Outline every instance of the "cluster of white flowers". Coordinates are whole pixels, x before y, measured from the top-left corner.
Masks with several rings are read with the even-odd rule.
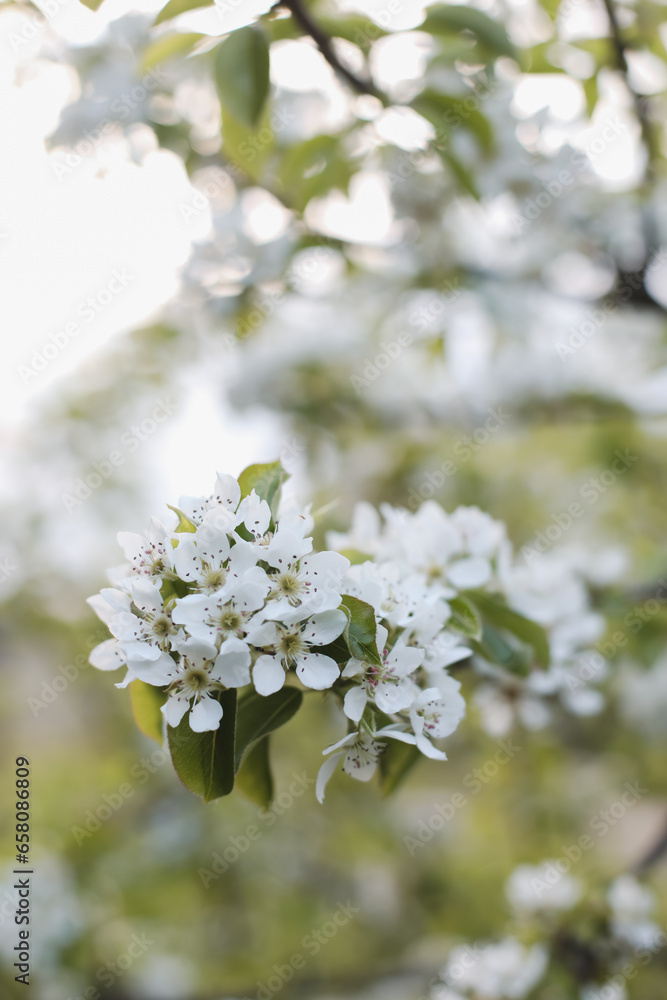
[[[503,684],[501,678],[491,677],[476,689],[475,702],[481,713],[483,725],[490,735],[504,736],[516,720],[529,729],[536,730],[546,727],[552,719],[552,706],[556,703],[572,714],[585,716],[599,713],[605,705],[604,695],[591,685],[604,680],[608,673],[607,660],[598,647],[606,627],[603,616],[592,610],[587,582],[599,582],[592,577],[592,566],[585,566],[584,559],[595,562],[590,553],[563,548],[542,554],[530,562],[508,559],[501,567],[499,584],[508,604],[543,627],[549,639],[551,662],[547,671],[533,671],[521,683]],[[609,576],[613,579],[622,569],[622,552],[609,568]]]
[[[356,682],[345,694],[344,714],[360,728],[326,750],[331,754],[319,774],[317,793],[321,800],[327,780],[342,759],[344,771],[361,780],[368,780],[374,772],[386,738],[415,744],[424,755],[436,759],[446,759],[444,752],[433,746],[429,739],[446,737],[455,730],[465,714],[465,702],[460,692],[460,683],[447,672],[447,668],[473,654],[460,631],[449,626],[452,615],[450,602],[463,590],[488,584],[497,573],[497,565],[507,547],[503,526],[476,508],[460,508],[449,516],[437,503],[428,501],[416,514],[384,504],[381,509],[385,522],[371,505],[362,502],[355,507],[350,533],[329,532],[327,544],[355,559],[343,580],[344,591],[370,605],[376,614],[376,642],[382,666],[351,658],[342,675]],[[409,721],[411,732],[400,722],[373,729],[363,712],[370,701],[384,714]]]
[[[339,551],[313,552],[312,519],[307,511],[282,513],[274,525],[269,505],[253,491],[244,499],[237,479],[219,474],[211,497],[182,497],[169,527],[154,519],[146,535],[120,532],[118,539],[128,561],[108,574],[113,585],[88,600],[114,636],[94,648],[89,661],[102,671],[128,666],[121,688],[136,680],[165,689],[168,696],[161,709],[168,725],[177,726],[188,711],[190,728],[198,733],[219,728],[223,711],[217,692],[251,685],[264,697],[280,690],[290,672],[307,688],[325,690],[337,685],[351,732],[324,752],[328,757],[320,772],[316,793],[321,801],[326,783],[341,759],[345,771],[361,781],[370,779],[389,738],[413,745],[430,758],[444,760],[446,755],[430,741],[453,733],[466,711],[459,683],[446,673],[447,666],[471,653],[446,626],[450,611],[447,601],[460,587],[480,578],[485,556],[462,558],[448,580],[436,581],[427,546],[421,545],[423,565],[419,565],[418,549],[408,542],[405,552],[415,563],[414,571],[393,579],[389,564],[355,566]],[[345,594],[363,600],[374,608],[376,656],[371,647],[367,660],[339,653],[336,660],[322,649],[343,637],[350,613],[342,606]],[[466,531],[466,514],[458,513],[453,520]],[[474,523],[487,523],[479,512],[469,512]]]
[[[497,597],[544,628],[549,641],[551,663],[548,669],[533,669],[524,677],[509,673],[476,652],[471,664],[483,678],[473,697],[485,728],[493,736],[507,735],[516,718],[530,728],[541,728],[551,720],[551,703],[558,700],[565,709],[577,714],[591,714],[603,708],[602,694],[588,685],[605,677],[604,657],[589,646],[604,633],[604,619],[592,611],[582,570],[561,553],[546,553],[529,564],[515,558],[503,524],[475,507],[460,507],[448,515],[437,502],[428,500],[414,513],[382,504],[381,515],[367,503],[357,504],[349,534],[329,533],[327,544],[355,559],[344,581],[345,590],[373,605],[378,615],[392,627],[404,629],[403,639],[425,649],[423,668],[446,699],[456,682],[445,673],[447,667],[473,654],[458,630],[447,627],[451,612],[448,601],[462,591],[481,590]],[[360,554],[370,560],[358,563]]]
[[[526,947],[514,937],[508,937],[498,942],[473,946],[464,945],[454,948],[447,963],[441,974],[444,984],[435,986],[431,994],[432,1000],[466,1000],[469,996],[486,1000],[520,1000],[528,994],[543,976],[548,964],[548,953],[542,944]]]
[[[452,950],[440,974],[440,981],[431,991],[431,1000],[519,1000],[528,995],[545,977],[553,961],[558,962],[561,948],[551,949],[551,939],[559,937],[561,922],[571,926],[570,911],[585,898],[585,886],[581,880],[559,870],[555,861],[548,859],[536,865],[520,865],[510,876],[506,884],[506,895],[514,914],[514,933],[496,942],[480,942],[459,945]],[[590,945],[601,955],[613,958],[603,982],[588,982],[578,985],[578,1000],[627,1000],[624,976],[613,971],[631,958],[643,966],[667,944],[667,934],[649,917],[655,905],[654,894],[631,875],[621,875],[611,882],[606,893],[608,930],[606,938],[600,931],[598,899],[593,904],[595,935]],[[529,947],[520,941],[522,923],[527,927],[532,943]],[[543,940],[534,941],[542,926]]]
[[[259,694],[267,697],[281,689],[289,672],[310,690],[336,689],[348,721],[348,733],[326,750],[315,791],[319,800],[339,762],[347,773],[361,781],[370,780],[390,739],[411,745],[428,757],[444,761],[445,753],[431,742],[451,735],[465,715],[465,702],[449,667],[469,658],[485,679],[477,698],[488,730],[495,728],[503,693],[511,687],[514,705],[538,703],[538,695],[549,697],[564,685],[565,667],[582,642],[599,633],[600,619],[589,613],[584,585],[566,575],[544,596],[544,572],[516,565],[503,525],[475,507],[461,507],[449,514],[431,500],[414,513],[384,505],[380,513],[364,502],[356,507],[349,534],[329,533],[330,551],[313,552],[313,520],[308,511],[284,511],[273,522],[270,505],[253,490],[244,497],[238,480],[220,474],[210,497],[182,497],[168,527],[154,519],[146,536],[121,532],[118,537],[128,562],[109,573],[113,585],[89,600],[114,637],[92,650],[91,663],[102,671],[128,665],[123,687],[137,679],[168,691],[162,711],[169,726],[177,726],[188,711],[192,731],[216,730],[223,714],[219,691],[252,685]],[[547,630],[554,660],[548,671],[535,666],[522,678],[484,659],[463,619],[471,607],[460,599],[483,592],[530,616]],[[365,609],[366,645],[349,641],[348,624],[355,604]]]
[[[115,637],[100,644],[91,652],[90,663],[104,671],[126,664],[129,672],[119,688],[137,680],[168,689],[169,696],[162,710],[169,725],[175,727],[189,710],[191,727],[196,732],[217,729],[223,709],[213,695],[220,690],[253,684],[258,693],[268,696],[281,688],[290,669],[306,687],[319,690],[330,688],[340,675],[337,662],[318,651],[342,634],[348,618],[341,610],[341,581],[349,561],[336,552],[312,552],[312,520],[307,513],[286,515],[272,532],[270,506],[253,491],[242,500],[239,483],[229,475],[218,475],[213,494],[205,498],[181,497],[180,510],[184,516],[171,531],[154,519],[146,536],[121,532],[118,540],[129,562],[109,574],[114,585],[88,601]]]

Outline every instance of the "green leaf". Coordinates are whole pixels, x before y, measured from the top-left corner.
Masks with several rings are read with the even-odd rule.
[[[160,11],[154,23],[157,25],[174,18],[185,12],[195,9],[205,7],[213,7],[209,0],[169,0],[165,7]]]
[[[382,663],[376,644],[376,633],[377,629],[374,610],[371,605],[351,595],[343,595],[341,605],[341,609],[348,615],[348,622],[343,633],[351,654],[355,658],[379,665]]]
[[[547,73],[559,73],[564,71],[561,67],[557,66],[552,62],[550,57],[553,52],[554,43],[552,39],[547,42],[543,42],[522,51],[522,70],[526,72],[542,74]]]
[[[172,580],[164,579],[159,590],[165,607],[169,602],[183,597],[190,593],[190,585],[184,581],[177,579]]]
[[[252,746],[289,721],[301,706],[303,695],[299,689],[287,686],[271,695],[263,696],[251,690],[239,700],[236,721],[235,769],[238,771],[242,764],[245,756]]]
[[[195,524],[178,508],[168,504],[166,505],[179,516],[179,521],[177,527],[175,528],[175,532],[186,532],[195,533],[197,529]]]
[[[170,751],[175,769],[180,779],[188,788],[207,802],[230,793],[233,789],[235,777],[235,740],[237,693],[235,688],[218,693],[217,697],[223,708],[223,717],[217,730],[200,733],[192,732],[189,722],[189,711],[185,714],[178,727],[167,727]]]
[[[470,107],[470,100],[481,104],[481,99],[472,92],[468,95],[455,96],[441,93],[431,89],[426,89],[411,101],[411,105],[418,113],[433,125],[436,131],[435,145],[446,143],[455,129],[460,128],[466,129],[474,133],[484,151],[489,151],[493,143],[493,131],[489,120],[477,107]]]
[[[373,21],[361,15],[354,14],[344,17],[318,16],[318,25],[330,36],[342,38],[356,45],[367,55],[370,50],[374,41],[386,36],[387,32]]]
[[[248,26],[235,31],[226,38],[218,48],[215,59],[215,78],[220,99],[223,107],[242,123],[251,128],[255,126],[259,120],[269,92],[269,49],[263,30],[256,26]]]
[[[454,34],[464,30],[470,30],[482,45],[494,55],[498,56],[503,55],[516,59],[516,50],[502,25],[478,9],[463,5],[438,5],[429,7],[425,21],[420,25],[420,30],[433,34]]]
[[[314,137],[290,148],[284,156],[280,170],[281,181],[286,191],[290,204],[299,210],[303,210],[311,198],[323,196],[333,189],[337,189],[346,194],[354,167],[342,150],[339,137],[322,134]]]
[[[388,796],[396,790],[421,757],[421,753],[416,746],[407,744],[394,740],[390,740],[379,761],[380,771],[380,784],[384,795]]]
[[[581,81],[586,98],[587,106],[587,111],[589,118],[592,118],[597,104],[599,95],[598,90],[598,85],[597,72],[588,79]]]
[[[250,495],[253,489],[260,498],[267,501],[273,513],[277,510],[280,497],[280,490],[286,475],[280,460],[271,463],[255,464],[248,467],[240,474],[238,481],[241,488],[241,495],[242,499]]]
[[[102,4],[102,0],[81,0],[84,6],[93,11],[97,11]]]
[[[274,786],[270,765],[269,750],[270,737],[266,737],[253,745],[246,754],[236,776],[236,785],[246,796],[259,805],[265,808],[269,806],[273,798]]]
[[[532,647],[537,662],[545,668],[549,666],[550,660],[550,654],[549,641],[545,631],[539,624],[525,617],[507,606],[498,599],[484,592],[470,591],[468,595],[479,609],[484,619],[497,628],[507,631],[523,642]]]
[[[476,607],[467,599],[459,596],[448,601],[452,613],[446,624],[467,637],[479,640],[482,635],[482,625],[480,616]]]
[[[273,153],[275,145],[275,136],[268,102],[259,122],[253,129],[240,122],[230,114],[224,115],[222,125],[223,152],[229,162],[232,175],[237,177],[244,175],[259,183],[263,180],[266,165]]]
[[[163,741],[163,724],[164,718],[160,709],[167,699],[166,692],[162,689],[139,680],[135,680],[129,686],[133,715],[140,730],[147,736],[155,740],[161,745]]]
[[[489,625],[484,624],[482,628],[482,639],[478,641],[473,639],[468,640],[472,649],[491,663],[497,664],[507,671],[525,676],[529,673],[530,663],[527,657],[521,655],[520,651],[508,643],[498,631]]]
[[[208,36],[198,33],[179,33],[159,38],[150,44],[145,50],[141,59],[140,68],[143,72],[175,56],[182,56],[190,52],[199,41]]]
[[[446,150],[438,149],[439,154],[444,162],[448,167],[462,188],[475,199],[479,201],[480,197],[473,175],[467,166],[456,156],[452,153]]]

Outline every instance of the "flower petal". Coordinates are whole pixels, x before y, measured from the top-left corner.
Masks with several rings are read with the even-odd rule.
[[[250,656],[249,651],[245,645],[243,651],[221,652],[210,672],[211,677],[228,687],[241,687],[250,683]]]
[[[297,661],[296,673],[304,685],[312,689],[321,690],[330,688],[339,676],[339,668],[337,663],[330,657],[317,653],[309,653],[300,655]]]
[[[318,802],[322,803],[324,799],[326,785],[336,769],[339,762],[345,755],[342,751],[334,754],[325,761],[319,770],[316,781],[316,795]]]
[[[201,732],[210,731],[218,729],[223,715],[222,705],[217,700],[212,698],[205,693],[196,705],[191,709],[189,721],[190,727],[194,732]]]
[[[337,610],[330,610],[315,615],[308,620],[303,631],[303,639],[310,645],[326,645],[342,634],[347,623],[347,618],[344,612]]]
[[[123,656],[118,643],[116,639],[108,639],[99,644],[90,652],[89,661],[91,665],[100,670],[105,671],[116,670],[126,662],[125,657]]]
[[[367,695],[364,688],[355,686],[346,693],[343,706],[345,715],[350,719],[357,723],[361,720],[367,701]]]
[[[161,711],[170,727],[175,728],[179,724],[189,707],[189,700],[172,694],[161,708]]]
[[[478,556],[459,560],[451,564],[447,571],[448,580],[457,588],[463,590],[478,587],[487,583],[491,577],[491,566],[487,559]]]
[[[256,690],[260,695],[267,696],[274,693],[283,687],[285,679],[285,671],[279,658],[267,655],[263,655],[258,658],[253,669],[253,680]]]
[[[163,686],[169,684],[177,670],[175,662],[168,654],[161,652],[156,660],[140,660],[128,659],[128,668],[135,678],[155,686]]]

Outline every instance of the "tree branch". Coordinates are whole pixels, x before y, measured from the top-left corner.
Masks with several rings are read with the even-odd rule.
[[[374,96],[386,104],[386,98],[378,91],[370,80],[365,80],[359,77],[355,73],[342,63],[336,53],[331,40],[324,30],[316,22],[300,0],[280,0],[276,6],[288,9],[291,13],[296,23],[300,26],[304,33],[313,39],[324,58],[334,70],[356,93]]]
[[[641,127],[642,135],[649,154],[649,168],[651,155],[653,151],[653,141],[650,122],[646,112],[646,101],[634,89],[629,80],[629,67],[627,59],[627,46],[622,35],[613,0],[603,0],[604,5],[610,22],[611,39],[615,54],[617,67],[623,76],[626,87],[633,101],[636,115]]]
[[[663,831],[655,843],[634,866],[633,871],[638,875],[643,875],[667,854],[667,824],[666,822]]]

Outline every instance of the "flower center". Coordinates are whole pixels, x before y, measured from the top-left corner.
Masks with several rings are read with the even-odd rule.
[[[437,706],[433,703],[429,703],[417,711],[417,715],[421,716],[424,720],[424,727],[426,730],[433,731],[438,729],[441,721],[441,712]]]
[[[373,739],[362,737],[353,744],[348,751],[346,757],[346,763],[352,767],[358,769],[371,763],[376,763],[384,748],[384,744],[376,743]]]
[[[187,676],[187,682],[190,688],[195,692],[199,692],[208,686],[208,674],[202,669],[189,669]]]
[[[204,587],[211,590],[216,590],[222,587],[226,580],[227,575],[226,571],[220,568],[215,568],[207,565],[203,567],[202,578],[202,582]]]
[[[300,654],[307,652],[307,648],[301,637],[300,631],[292,632],[283,631],[278,643],[278,649],[288,664],[292,664]]]
[[[368,688],[375,689],[380,683],[384,684],[389,683],[398,683],[399,679],[394,672],[394,668],[387,666],[385,662],[381,665],[373,664],[364,661],[364,680]]]
[[[217,628],[224,632],[233,632],[240,628],[243,622],[241,614],[232,607],[227,607],[222,610],[217,621]]]
[[[166,637],[172,630],[172,622],[165,616],[156,617],[151,624],[151,628],[154,634],[159,638]]]
[[[304,592],[306,588],[305,584],[301,582],[296,574],[288,571],[278,574],[276,581],[276,588],[278,593],[287,598],[290,604],[294,606],[298,604],[300,600],[300,595]]]

